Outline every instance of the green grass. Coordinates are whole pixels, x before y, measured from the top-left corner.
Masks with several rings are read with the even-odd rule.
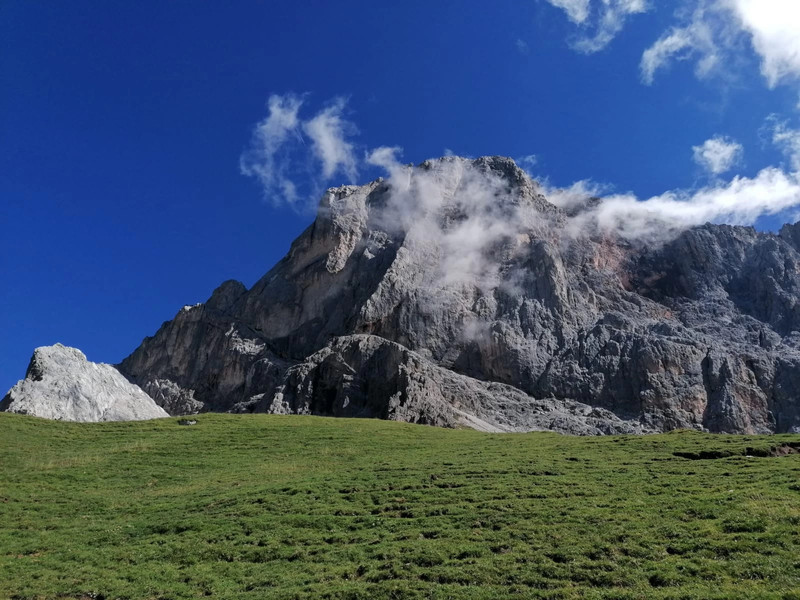
[[[176,419],[134,423],[72,424],[0,413],[0,598],[162,598],[582,598],[755,598],[800,599],[800,454],[769,457],[772,446],[800,442],[800,436],[715,436],[684,432],[646,437],[576,438],[543,433],[496,435],[377,421],[255,415],[200,415],[196,426],[179,426]]]

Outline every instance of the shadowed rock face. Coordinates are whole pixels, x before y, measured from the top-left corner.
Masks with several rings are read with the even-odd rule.
[[[685,427],[720,432],[800,431],[800,305],[800,225],[786,227],[777,235],[756,232],[752,228],[704,225],[658,245],[624,241],[611,235],[577,235],[567,226],[576,209],[568,214],[547,201],[535,183],[509,159],[494,157],[468,161],[456,157],[426,162],[409,173],[406,187],[383,181],[328,190],[313,223],[294,243],[286,256],[249,290],[237,282],[224,282],[205,304],[184,308],[122,363],[119,368],[173,415],[202,411],[258,411],[374,417],[432,424],[507,431],[545,429],[582,434],[662,431]]]
[[[89,422],[143,420],[170,416],[137,386],[131,383],[112,365],[89,362],[80,350],[57,344],[49,347],[40,347],[35,350],[24,379],[18,382],[0,402],[0,410],[59,420]]]

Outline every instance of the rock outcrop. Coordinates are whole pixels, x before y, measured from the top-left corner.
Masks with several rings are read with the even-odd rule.
[[[154,402],[152,398],[137,386],[131,383],[112,365],[89,362],[83,353],[76,349],[57,344],[53,346],[36,348],[30,362],[25,378],[17,383],[0,402],[0,410],[59,420],[87,422],[141,420],[168,417],[168,413]]]
[[[237,405],[237,409],[289,414],[322,414],[347,417],[372,417],[440,426],[463,426],[492,432],[511,431],[552,430],[577,434],[641,433],[648,430],[638,423],[623,420],[609,411],[555,398],[535,399],[510,385],[480,381],[438,366],[400,345],[376,336],[362,334],[339,337],[303,362],[288,369],[281,383],[270,398],[260,397],[257,405]]]

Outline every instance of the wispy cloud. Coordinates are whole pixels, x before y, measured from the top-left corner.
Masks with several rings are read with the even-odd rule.
[[[761,71],[771,88],[784,80],[797,80],[800,76],[800,3],[795,0],[726,0],[734,12],[742,28],[750,34],[753,48],[761,58]]]
[[[653,83],[656,72],[666,67],[673,61],[696,60],[695,73],[700,78],[706,77],[721,65],[738,56],[748,45],[760,59],[762,74],[771,88],[780,83],[800,79],[800,4],[795,0],[693,0],[683,3],[677,15],[679,24],[672,27],[643,53],[640,65],[642,79],[645,84]]]
[[[719,175],[728,171],[734,166],[741,161],[743,154],[743,148],[741,144],[729,138],[717,135],[698,146],[692,146],[694,162],[712,175]]]
[[[258,178],[271,200],[296,205],[310,198],[316,201],[327,184],[340,185],[343,179],[354,181],[362,165],[378,166],[386,172],[391,191],[390,198],[375,217],[388,231],[413,229],[418,243],[430,246],[441,267],[441,281],[482,281],[481,285],[493,285],[498,271],[490,255],[499,247],[530,237],[532,230],[549,237],[561,235],[565,239],[598,234],[619,236],[628,240],[655,243],[665,242],[688,228],[710,221],[734,224],[753,224],[762,215],[772,215],[800,206],[800,132],[774,116],[767,121],[772,142],[785,153],[791,168],[767,167],[751,178],[736,176],[725,182],[717,177],[732,168],[743,155],[740,143],[718,135],[693,148],[695,161],[715,177],[706,187],[692,190],[674,190],[643,200],[630,193],[609,194],[609,187],[582,180],[563,190],[529,182],[526,192],[512,186],[485,159],[472,160],[451,156],[415,167],[400,162],[401,148],[387,146],[360,152],[348,138],[356,132],[355,126],[344,118],[345,100],[336,100],[305,120],[299,113],[303,105],[303,97],[288,95],[270,97],[268,116],[254,128],[252,145],[242,157],[242,173]],[[541,192],[564,213],[543,211],[534,199]],[[535,154],[519,158],[520,167],[531,169],[536,163]],[[312,185],[299,190],[300,174],[312,177]],[[444,209],[449,216],[445,219],[430,218]],[[300,160],[299,170],[291,161]]]
[[[516,164],[524,170],[530,175],[532,175],[534,167],[538,164],[538,156],[534,154],[527,154],[529,155],[522,156],[515,159]]]
[[[569,224],[573,232],[613,234],[631,240],[639,240],[655,243],[667,241],[688,228],[708,222],[724,223],[740,225],[751,225],[761,216],[778,214],[788,209],[800,206],[800,179],[797,172],[786,172],[773,166],[760,171],[754,178],[736,176],[728,182],[715,184],[695,191],[677,190],[642,200],[631,194],[622,194],[605,197],[593,208],[577,215]]]
[[[385,201],[371,208],[370,221],[390,232],[403,232],[404,243],[409,252],[415,252],[431,267],[420,274],[420,285],[425,287],[429,301],[443,301],[438,294],[453,286],[471,285],[483,289],[495,287],[499,284],[501,266],[497,259],[498,247],[512,243],[518,233],[529,230],[536,223],[544,227],[546,216],[527,212],[530,206],[515,200],[519,190],[509,189],[508,182],[497,172],[493,171],[483,159],[471,160],[453,156],[426,162],[414,168],[399,162],[400,148],[382,147],[371,152],[367,158],[370,163],[386,169],[389,193]]]
[[[640,63],[641,80],[648,85],[653,83],[656,72],[669,66],[672,61],[695,60],[695,75],[702,80],[714,72],[720,61],[721,50],[718,40],[720,35],[714,31],[722,29],[713,25],[719,23],[717,19],[712,19],[705,7],[699,7],[692,12],[688,23],[680,27],[675,26],[666,32],[651,46],[644,51]]]
[[[305,96],[287,94],[270,96],[267,104],[268,116],[254,127],[250,145],[240,157],[240,169],[243,174],[256,178],[263,188],[265,198],[276,205],[285,203],[301,210],[316,201],[326,186],[336,175],[340,175],[351,183],[355,182],[358,172],[355,147],[347,138],[357,133],[356,126],[344,118],[346,100],[338,97],[308,119],[304,119],[299,115],[305,101]]]
[[[761,72],[770,89],[780,84],[800,81],[800,3],[796,0],[681,0],[675,3],[675,21],[659,38],[643,51],[640,63],[641,79],[646,84],[652,84],[658,72],[667,68],[674,62],[693,61],[696,76],[702,79],[714,74],[723,74],[725,64],[753,53],[760,60]],[[652,6],[648,0],[544,0],[549,4],[562,10],[578,31],[570,45],[577,51],[590,54],[605,48],[627,24],[631,16],[645,12]]]
[[[606,47],[623,28],[628,18],[633,15],[645,12],[649,7],[647,0],[545,0],[550,4],[563,10],[570,21],[579,26],[580,32],[577,38],[572,42],[572,46],[578,51],[589,54],[597,52]]]
[[[296,186],[289,178],[287,173],[289,166],[280,151],[291,140],[301,140],[298,124],[298,112],[303,100],[299,97],[291,94],[284,96],[270,96],[268,103],[269,116],[254,127],[250,148],[240,158],[240,168],[242,173],[259,179],[264,189],[265,196],[276,202],[279,198],[293,205],[297,200]]]
[[[695,190],[673,190],[644,200],[631,193],[609,194],[609,187],[586,181],[577,182],[565,190],[532,183],[529,192],[540,192],[564,213],[543,211],[535,202],[521,200],[520,189],[510,188],[499,173],[486,168],[480,162],[454,157],[444,158],[419,168],[399,163],[399,148],[376,149],[368,158],[370,163],[386,169],[391,193],[374,220],[390,230],[401,229],[417,243],[425,246],[424,254],[434,258],[440,269],[435,285],[470,284],[483,288],[499,285],[498,257],[519,251],[519,244],[542,239],[559,240],[563,243],[589,236],[617,236],[635,243],[658,244],[667,242],[689,228],[709,222],[750,225],[765,215],[775,215],[800,206],[800,175],[775,167],[765,168],[753,178],[736,176],[727,181],[715,180],[709,185]],[[449,216],[442,220],[442,211]]]
[[[772,115],[766,120],[771,127],[772,142],[777,148],[781,150],[788,160],[792,168],[796,171],[800,171],[800,129],[792,129],[788,126],[788,122],[780,120],[776,115]]]
[[[563,10],[567,15],[570,20],[577,24],[583,24],[588,20],[589,16],[590,0],[546,0],[552,5]]]
[[[303,131],[310,138],[314,155],[318,158],[322,165],[322,174],[325,179],[329,179],[339,171],[343,172],[350,182],[354,182],[357,176],[357,170],[353,144],[347,141],[347,137],[358,132],[356,128],[351,122],[345,120],[342,115],[346,105],[346,101],[340,98],[309,120],[303,123]]]
[[[547,183],[543,184],[542,190],[549,202],[566,211],[571,212],[577,208],[586,207],[589,200],[593,198],[598,198],[610,192],[612,188],[610,185],[600,183],[589,180],[580,180],[565,188],[551,186]]]

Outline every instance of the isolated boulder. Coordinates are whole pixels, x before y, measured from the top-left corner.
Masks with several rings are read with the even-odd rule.
[[[12,387],[0,403],[0,410],[57,420],[87,422],[143,420],[170,416],[152,398],[136,385],[131,383],[112,365],[90,362],[80,350],[58,344],[36,349],[28,367],[25,378]]]

